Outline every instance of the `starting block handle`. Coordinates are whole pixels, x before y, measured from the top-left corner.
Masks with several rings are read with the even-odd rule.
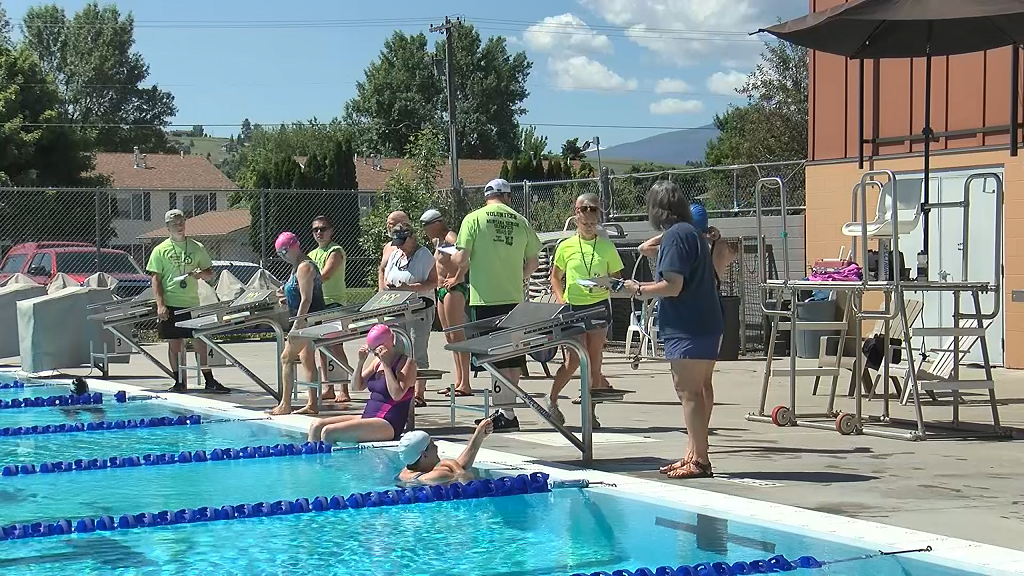
[[[450,327],[442,331],[446,333],[458,331],[462,331],[473,328],[480,329],[488,328],[496,326],[503,318],[502,316],[488,318]]]

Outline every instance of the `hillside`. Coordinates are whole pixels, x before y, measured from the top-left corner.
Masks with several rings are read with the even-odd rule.
[[[193,138],[191,137],[170,137],[170,141],[187,145],[191,142],[194,144],[191,149],[191,155],[205,157],[209,152],[211,161],[215,164],[219,166],[221,161],[229,155],[221,150],[221,146],[230,140],[226,138],[208,137]]]
[[[616,163],[624,163],[651,162],[663,165],[682,165],[689,161],[702,160],[707,142],[716,137],[719,132],[710,124],[699,128],[667,132],[632,142],[617,145],[601,150],[602,160],[617,161]]]

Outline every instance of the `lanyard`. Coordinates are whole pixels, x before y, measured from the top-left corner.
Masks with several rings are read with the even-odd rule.
[[[590,264],[587,264],[586,258],[583,249],[583,241],[581,236],[577,235],[579,243],[581,259],[588,273],[588,278],[593,277],[592,267],[596,258],[596,243],[598,239],[597,236],[591,244],[592,253],[591,255]]]

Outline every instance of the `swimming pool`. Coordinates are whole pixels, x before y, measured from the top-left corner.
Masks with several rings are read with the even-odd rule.
[[[353,509],[117,531],[0,541],[0,568],[22,576],[84,573],[167,576],[203,573],[232,575],[297,574],[351,575],[355,574],[545,576],[700,563],[748,561],[782,554],[791,559],[808,554],[825,561],[872,555],[871,539],[887,542],[886,549],[923,548],[924,540],[909,537],[910,532],[835,517],[831,535],[794,526],[825,515],[779,506],[775,523],[736,511],[754,512],[750,501],[592,471],[552,471],[512,455],[483,451],[480,459],[495,462],[493,475],[542,469],[562,477],[614,481],[617,487],[563,488],[544,493],[375,508]],[[280,457],[0,477],[0,525],[124,514],[330,496],[390,488],[399,466],[388,451],[379,448]],[[178,411],[204,414],[203,425],[0,439],[0,465],[21,462],[249,446],[302,441],[302,433],[285,427],[301,419],[225,421],[257,414],[236,410],[209,411],[213,401],[186,398]],[[999,570],[940,565],[928,561],[944,552],[937,547],[934,553],[861,559],[796,573],[855,576],[967,576],[971,574],[1000,574]],[[125,404],[125,417],[135,417],[130,411],[172,406],[163,399]],[[700,509],[727,498],[736,509]],[[951,555],[971,562],[969,552]],[[449,453],[458,446],[439,443]],[[1011,565],[1004,574],[1020,572]]]

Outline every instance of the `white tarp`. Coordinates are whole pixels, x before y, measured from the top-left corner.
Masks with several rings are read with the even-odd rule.
[[[2,282],[0,282],[0,287],[4,286],[8,286],[18,284],[38,285],[32,278],[26,275],[20,273],[16,273],[11,276]]]
[[[95,288],[114,288],[118,284],[118,280],[112,276],[106,273],[98,272],[87,278],[83,283],[84,286]]]
[[[200,306],[204,306],[217,303],[219,300],[217,291],[205,281],[201,279],[197,279],[198,289],[198,293],[200,302]]]
[[[246,288],[262,290],[276,290],[282,286],[282,283],[278,280],[270,273],[264,269],[259,269],[253,276],[246,285]]]
[[[19,348],[22,370],[31,373],[77,367],[90,364],[90,341],[96,350],[101,350],[105,341],[112,350],[114,345],[113,335],[103,329],[100,322],[87,318],[94,311],[87,309],[90,304],[111,301],[113,297],[111,290],[74,286],[44,296],[18,301],[17,306]]]
[[[240,295],[246,290],[246,285],[227,270],[222,270],[215,283],[216,291],[218,296],[221,301],[232,301]]]
[[[0,358],[7,358],[19,356],[18,323],[17,302],[46,295],[46,288],[34,282],[29,283],[15,283],[0,287],[0,324],[3,328],[0,332]]]
[[[57,273],[50,281],[47,285],[47,290],[48,294],[54,294],[64,289],[71,287],[79,287],[82,285],[66,274],[62,273]]]

